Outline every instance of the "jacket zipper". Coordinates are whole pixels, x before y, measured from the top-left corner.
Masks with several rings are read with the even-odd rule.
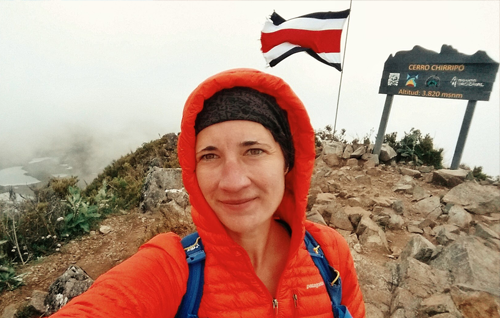
[[[298,304],[298,298],[297,294],[294,293],[293,295],[294,309],[294,314],[293,316],[295,317],[299,317]]]
[[[275,316],[279,315],[278,314],[278,301],[277,299],[273,299],[272,303],[274,311],[275,311]]]

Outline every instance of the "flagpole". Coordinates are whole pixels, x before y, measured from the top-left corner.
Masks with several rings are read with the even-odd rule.
[[[339,104],[341,88],[343,75],[345,63],[345,57],[347,45],[347,42],[349,27],[351,17],[352,9],[352,0],[350,0],[349,14],[349,18],[346,30],[346,34],[342,62],[342,67],[340,80],[339,87],[335,116],[333,133],[335,134],[336,130],[337,115],[338,115]]]

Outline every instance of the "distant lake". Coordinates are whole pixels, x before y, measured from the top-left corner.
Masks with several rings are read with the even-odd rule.
[[[0,186],[10,186],[25,185],[32,184],[41,182],[39,180],[30,176],[26,175],[27,171],[24,170],[22,166],[16,166],[0,170]]]

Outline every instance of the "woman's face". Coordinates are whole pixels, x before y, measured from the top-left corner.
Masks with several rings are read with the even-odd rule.
[[[280,146],[274,139],[271,133],[259,123],[241,120],[236,120],[214,124],[202,130],[198,135],[196,141],[196,176],[203,195],[222,223],[228,231],[240,234],[247,234],[256,231],[271,220],[274,213],[281,202],[284,192],[285,162]]]

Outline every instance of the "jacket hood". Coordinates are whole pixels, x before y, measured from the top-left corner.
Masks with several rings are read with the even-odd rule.
[[[201,192],[195,173],[196,168],[195,149],[196,136],[194,127],[197,114],[203,109],[204,101],[220,90],[239,86],[252,88],[274,97],[281,108],[286,110],[295,149],[295,165],[287,174],[285,178],[285,192],[284,197],[275,215],[289,224],[292,230],[291,251],[297,249],[303,241],[305,226],[307,199],[315,158],[314,132],[305,108],[300,100],[286,83],[278,77],[252,69],[234,69],[219,73],[205,80],[191,93],[185,104],[181,126],[181,133],[178,140],[178,154],[184,185],[189,195],[192,207],[191,214],[200,236],[206,245],[211,243],[219,246],[224,245],[230,248],[234,248],[236,244],[227,234],[223,226],[214,212],[210,207]]]

